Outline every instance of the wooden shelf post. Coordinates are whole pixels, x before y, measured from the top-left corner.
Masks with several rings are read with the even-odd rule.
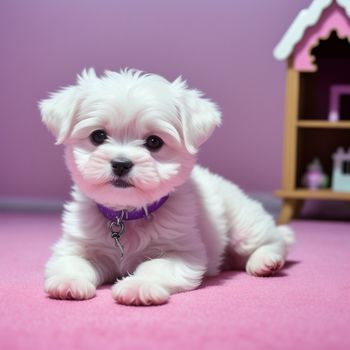
[[[285,191],[291,191],[295,189],[296,185],[296,158],[297,130],[299,98],[299,77],[300,73],[296,70],[293,67],[292,59],[288,59],[286,85],[285,110],[284,137],[284,149],[283,168],[282,189]],[[292,198],[284,198],[282,195],[283,202],[281,211],[278,219],[278,223],[281,224],[288,222],[296,215],[296,210],[298,207],[298,199]]]

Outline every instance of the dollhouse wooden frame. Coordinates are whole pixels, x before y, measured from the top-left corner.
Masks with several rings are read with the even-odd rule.
[[[276,194],[282,198],[283,202],[278,222],[285,223],[297,215],[303,204],[304,200],[339,200],[350,201],[350,192],[334,191],[330,188],[324,189],[311,190],[304,188],[301,179],[309,163],[315,158],[319,158],[327,175],[332,177],[333,161],[332,156],[340,146],[348,150],[350,146],[350,96],[342,95],[338,92],[337,114],[335,120],[328,120],[331,112],[331,87],[336,85],[345,87],[350,85],[350,0],[314,0],[308,8],[301,11],[274,50],[274,57],[279,60],[287,60],[284,144],[283,174],[282,187]]]

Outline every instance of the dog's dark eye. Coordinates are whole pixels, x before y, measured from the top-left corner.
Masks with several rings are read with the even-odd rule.
[[[93,144],[97,146],[97,145],[102,145],[107,138],[107,133],[103,130],[96,130],[90,134],[90,139]]]
[[[145,142],[145,145],[148,150],[152,151],[156,151],[160,149],[163,146],[164,142],[161,138],[155,135],[148,136]]]

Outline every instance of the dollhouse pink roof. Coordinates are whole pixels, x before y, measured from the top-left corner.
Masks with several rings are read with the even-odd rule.
[[[308,8],[301,10],[274,50],[274,57],[279,60],[283,60],[294,54],[294,64],[296,69],[305,70],[315,70],[310,55],[311,48],[317,46],[319,38],[328,38],[330,31],[336,29],[339,37],[345,37],[350,38],[350,0],[314,0]]]

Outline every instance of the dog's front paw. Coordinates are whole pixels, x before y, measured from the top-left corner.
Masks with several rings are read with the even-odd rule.
[[[166,303],[169,298],[170,294],[165,288],[158,284],[150,281],[143,280],[133,276],[129,276],[118,282],[113,286],[112,291],[112,296],[118,303],[128,305],[157,305]]]
[[[269,253],[265,255],[260,254],[252,255],[247,263],[246,270],[248,273],[254,276],[263,277],[271,276],[272,275],[283,267],[284,263],[284,259],[281,255],[273,253]]]
[[[90,281],[83,279],[75,279],[64,277],[58,276],[54,276],[49,278],[45,281],[45,292],[52,298],[58,299],[79,300],[84,300],[93,298],[96,294],[96,289],[94,285]]]

